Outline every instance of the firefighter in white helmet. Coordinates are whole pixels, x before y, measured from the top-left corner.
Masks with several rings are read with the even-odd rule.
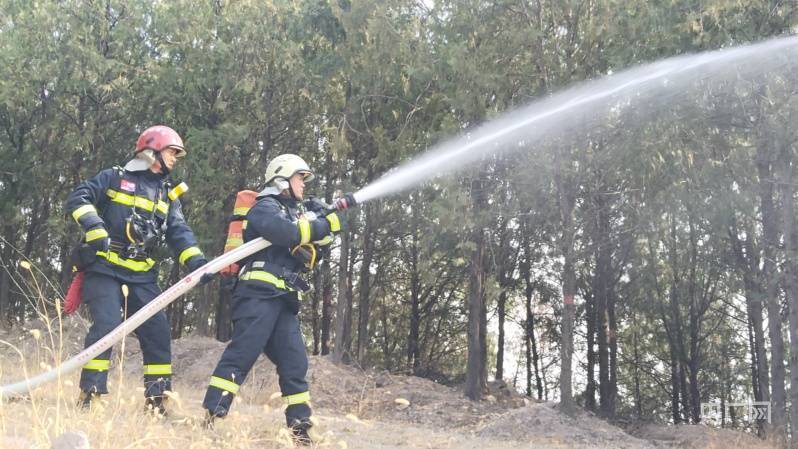
[[[341,220],[335,212],[330,212],[316,202],[305,200],[305,183],[314,180],[314,173],[302,158],[293,154],[284,154],[273,159],[266,168],[266,187],[259,193],[255,205],[247,212],[243,237],[245,243],[261,236],[271,242],[271,246],[247,258],[239,274],[239,280],[233,294],[233,336],[212,375],[203,404],[208,412],[209,425],[215,417],[225,417],[241,385],[260,354],[264,353],[276,364],[282,396],[287,406],[285,411],[287,423],[296,442],[304,445],[311,444],[307,429],[311,428],[308,384],[306,380],[308,361],[297,315],[302,294],[310,288],[300,275],[315,266],[320,246],[330,245],[333,234],[341,230]]]

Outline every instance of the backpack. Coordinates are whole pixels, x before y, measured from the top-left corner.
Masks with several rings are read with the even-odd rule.
[[[250,190],[244,190],[236,193],[236,199],[233,211],[228,228],[227,238],[224,249],[224,253],[231,251],[243,245],[243,234],[245,227],[245,219],[248,212],[256,203],[257,192]],[[220,270],[220,274],[225,277],[234,277],[238,275],[240,268],[239,263],[235,263]]]

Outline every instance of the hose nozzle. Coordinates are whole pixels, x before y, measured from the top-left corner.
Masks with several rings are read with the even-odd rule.
[[[336,210],[340,211],[348,209],[358,204],[353,194],[354,193],[345,193],[338,198],[334,201],[333,206]]]

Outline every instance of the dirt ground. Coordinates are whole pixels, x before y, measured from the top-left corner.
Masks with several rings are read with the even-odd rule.
[[[629,433],[584,411],[571,418],[559,412],[556,404],[531,401],[505,388],[494,388],[486,399],[477,403],[465,399],[460,391],[420,378],[334,365],[328,357],[311,357],[309,375],[314,410],[316,447],[345,449],[352,448],[608,448],[646,449],[651,448],[770,448],[775,447],[746,433],[699,426],[644,426]],[[28,399],[0,403],[0,448],[49,448],[63,432],[83,432],[92,448],[265,448],[289,446],[274,366],[262,356],[240,390],[231,414],[209,431],[201,426],[201,402],[209,377],[225,346],[212,338],[191,337],[173,341],[174,396],[170,401],[171,415],[165,419],[152,419],[141,412],[143,388],[139,385],[141,356],[135,337],[125,339],[123,370],[113,365],[109,383],[112,394],[106,397],[102,406],[88,413],[75,410],[77,372],[38,390]],[[57,356],[80,352],[87,322],[75,317],[63,322],[64,339],[57,339],[59,326],[34,323],[24,331],[0,332],[0,383],[7,384],[24,378],[23,365],[30,376],[52,365]],[[82,447],[71,443],[58,449]]]

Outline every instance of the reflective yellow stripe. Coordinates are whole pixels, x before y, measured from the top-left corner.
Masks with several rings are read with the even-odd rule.
[[[231,393],[235,394],[239,391],[239,386],[233,382],[216,376],[212,376],[209,385]]]
[[[243,243],[243,238],[239,237],[228,237],[228,238],[225,243],[225,247],[232,247],[234,248],[242,245]]]
[[[150,364],[148,365],[144,365],[144,375],[172,375],[172,368],[171,364]]]
[[[326,235],[323,239],[315,241],[313,243],[318,246],[326,246],[330,244],[334,241],[334,238],[330,235]]]
[[[108,232],[103,227],[91,230],[86,233],[86,242],[90,242],[99,239],[108,237]]]
[[[246,216],[248,212],[250,209],[250,207],[239,207],[234,209],[233,214],[235,216]]]
[[[189,188],[185,182],[182,182],[172,189],[167,194],[170,200],[174,201],[186,192],[187,192]]]
[[[332,213],[326,216],[326,218],[330,224],[330,228],[331,232],[336,232],[340,231],[341,227],[340,221],[338,216],[334,213]]]
[[[197,246],[192,246],[182,251],[179,256],[179,262],[182,266],[188,259],[194,256],[203,255],[201,251]]]
[[[248,221],[249,220],[244,220],[242,223],[242,230],[243,230],[247,229]]]
[[[83,216],[87,214],[91,214],[98,215],[96,208],[93,205],[89,204],[80,207],[73,211],[72,214],[73,217],[76,222]]]
[[[309,221],[304,219],[300,219],[297,223],[299,229],[300,235],[300,244],[310,243],[311,233],[311,227]]]
[[[143,261],[132,260],[123,258],[116,253],[112,251],[105,252],[97,251],[97,255],[102,257],[112,263],[134,271],[144,272],[149,270],[154,266],[155,262],[153,259],[149,258]]]
[[[257,280],[265,282],[272,284],[281,289],[291,289],[286,287],[284,280],[283,280],[272,274],[268,272],[264,271],[247,271],[242,277],[241,275],[241,280]]]
[[[306,403],[310,401],[310,396],[309,392],[304,392],[296,394],[293,395],[283,396],[283,399],[287,405],[290,405]]]
[[[134,196],[111,189],[107,189],[106,193],[114,202],[143,209],[151,213],[155,207],[155,203],[147,198],[138,196]],[[164,214],[168,214],[168,204],[160,199],[157,205],[157,210]]]
[[[107,371],[110,367],[110,360],[98,359],[93,359],[88,362],[83,368],[84,370],[103,371]]]

